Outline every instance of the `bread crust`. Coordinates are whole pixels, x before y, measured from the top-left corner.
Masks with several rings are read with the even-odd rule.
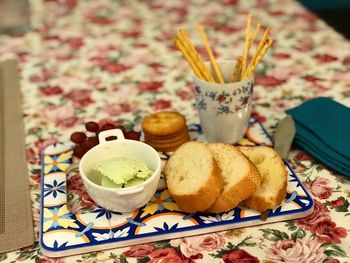
[[[264,146],[241,146],[236,148],[243,150],[243,154],[245,149],[254,149],[258,150],[259,148],[265,150],[272,152],[277,157],[278,163],[278,167],[275,167],[275,170],[278,169],[280,170],[280,178],[282,186],[278,191],[276,195],[272,197],[273,196],[268,196],[268,197],[260,195],[258,192],[249,197],[243,202],[246,206],[250,208],[258,211],[263,212],[269,209],[273,209],[277,207],[281,204],[285,197],[287,186],[287,182],[288,174],[285,168],[283,160],[279,156],[272,148]],[[249,159],[249,154],[247,154],[247,158]],[[264,182],[261,183],[264,184]]]
[[[214,203],[221,193],[222,187],[223,182],[220,173],[220,169],[213,158],[213,169],[211,173],[204,185],[196,192],[192,194],[184,195],[177,195],[173,192],[171,188],[168,187],[168,190],[172,197],[176,202],[181,210],[188,213],[194,213],[198,211],[205,211]],[[164,170],[165,174],[165,179],[168,176]]]
[[[207,211],[213,213],[217,213],[226,212],[230,210],[239,205],[239,203],[246,199],[251,195],[256,192],[256,191],[260,185],[261,181],[261,177],[259,172],[251,162],[239,151],[232,145],[219,143],[218,142],[210,145],[225,145],[225,147],[229,146],[237,154],[241,157],[241,162],[245,163],[248,167],[248,173],[239,181],[228,190],[224,190],[218,198],[214,203]],[[215,155],[213,155],[213,156],[215,160]]]
[[[262,182],[262,177],[259,171],[252,161],[250,161],[247,157],[246,159],[248,160],[250,167],[250,175],[248,179],[249,180],[251,181],[250,187],[251,185],[251,190],[250,190],[252,194],[255,194],[260,187],[260,186]]]
[[[239,205],[239,203],[250,195],[249,191],[245,191],[245,189],[250,188],[250,182],[244,179],[241,179],[235,186],[231,187],[231,189],[222,193],[221,194],[215,202],[207,210],[207,212],[214,213],[219,213],[226,212],[230,210]]]
[[[276,199],[268,199],[262,196],[252,196],[245,200],[244,199],[244,204],[248,207],[257,211],[262,212],[263,212],[269,209],[273,209],[280,205],[284,199],[285,197],[287,185],[286,183],[279,191],[275,198]]]

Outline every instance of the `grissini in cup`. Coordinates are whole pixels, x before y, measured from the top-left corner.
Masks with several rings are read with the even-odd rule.
[[[174,44],[182,54],[192,69],[195,75],[200,79],[208,82],[217,83],[225,83],[221,70],[215,58],[212,50],[209,44],[208,38],[202,25],[197,25],[197,31],[199,32],[210,60],[210,64],[213,70],[210,71],[197,51],[184,28],[179,29],[174,40]],[[269,36],[271,31],[271,28],[266,28],[259,42],[253,55],[250,57],[249,53],[258,35],[261,28],[261,24],[257,23],[253,32],[251,27],[252,21],[252,17],[249,13],[247,20],[244,50],[242,56],[238,58],[236,66],[232,73],[232,78],[225,82],[237,82],[249,78],[255,71],[255,70],[267,52],[274,42]]]

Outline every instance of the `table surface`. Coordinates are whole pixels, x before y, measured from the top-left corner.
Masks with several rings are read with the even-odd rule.
[[[271,27],[273,38],[277,40],[256,72],[253,115],[273,134],[278,121],[285,116],[284,110],[295,106],[307,99],[319,96],[328,96],[350,107],[350,43],[297,3],[291,0],[271,1],[266,0],[246,1],[229,0],[217,1],[202,0],[160,1],[115,1],[111,0],[91,1],[68,0],[63,1],[32,1],[32,31],[21,37],[0,36],[0,58],[15,56],[19,60],[28,164],[36,239],[38,235],[40,188],[40,152],[45,146],[59,141],[66,142],[73,131],[84,131],[84,122],[91,121],[120,123],[140,129],[140,120],[149,113],[159,110],[176,110],[185,115],[189,123],[199,123],[192,92],[190,71],[186,62],[172,44],[172,40],[179,26],[185,26],[197,45],[203,50],[194,26],[199,22],[204,25],[218,59],[233,59],[242,54],[244,45],[244,30],[248,11],[263,25]],[[92,253],[56,259],[49,259],[42,255],[37,242],[32,247],[0,255],[0,261],[81,262],[198,262],[350,262],[350,210],[349,206],[350,190],[349,179],[330,170],[307,154],[294,148],[289,157],[292,167],[315,199],[315,209],[312,215],[304,219],[234,230]],[[78,175],[68,181],[68,191],[81,196],[70,201],[74,209],[91,206],[92,202],[86,194],[81,191],[82,182]]]

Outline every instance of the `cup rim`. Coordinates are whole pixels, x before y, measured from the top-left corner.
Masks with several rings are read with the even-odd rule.
[[[192,77],[195,81],[205,85],[217,86],[218,88],[223,87],[229,87],[241,85],[255,78],[255,74],[253,73],[246,79],[242,81],[225,83],[209,82],[210,81],[203,80],[199,78],[195,75],[193,71],[191,71]],[[237,60],[218,60],[217,62],[218,64],[221,62],[237,62]],[[205,61],[203,62],[207,65],[211,63],[211,61]]]
[[[134,140],[127,139],[124,139],[120,140],[115,140],[104,142],[106,143],[96,145],[87,152],[85,154],[81,159],[79,163],[79,173],[81,177],[84,177],[88,183],[93,185],[95,187],[100,190],[116,192],[121,192],[125,193],[129,191],[146,185],[161,173],[161,159],[158,154],[158,153],[154,148],[147,144],[143,142]],[[82,172],[82,167],[84,159],[85,156],[90,152],[100,147],[104,147],[110,144],[116,145],[118,143],[133,143],[141,145],[144,147],[148,148],[156,154],[154,155],[158,157],[157,159],[156,168],[153,172],[152,175],[143,182],[130,187],[122,188],[116,188],[106,187],[98,184],[92,181],[86,176],[84,172]],[[87,188],[86,191],[88,191]]]

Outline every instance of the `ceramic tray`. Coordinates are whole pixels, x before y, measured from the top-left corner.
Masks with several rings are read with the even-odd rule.
[[[169,194],[162,179],[155,195],[151,201],[143,207],[131,213],[120,213],[108,211],[101,207],[96,207],[88,212],[76,214],[70,212],[67,203],[66,178],[67,169],[72,166],[72,144],[60,143],[46,147],[42,153],[41,201],[40,244],[43,255],[51,257],[58,257],[143,243],[225,230],[230,229],[282,221],[304,217],[312,213],[314,202],[288,164],[285,166],[289,176],[287,191],[286,197],[281,206],[269,213],[265,221],[260,220],[260,214],[255,211],[238,207],[228,212],[217,214],[201,213],[189,214],[179,210]],[[250,123],[245,137],[239,144],[246,145],[262,145],[273,146],[272,140],[262,125],[254,119],[250,119]],[[189,125],[191,139],[204,141],[200,125]],[[160,153],[164,163],[169,157],[169,153]]]

